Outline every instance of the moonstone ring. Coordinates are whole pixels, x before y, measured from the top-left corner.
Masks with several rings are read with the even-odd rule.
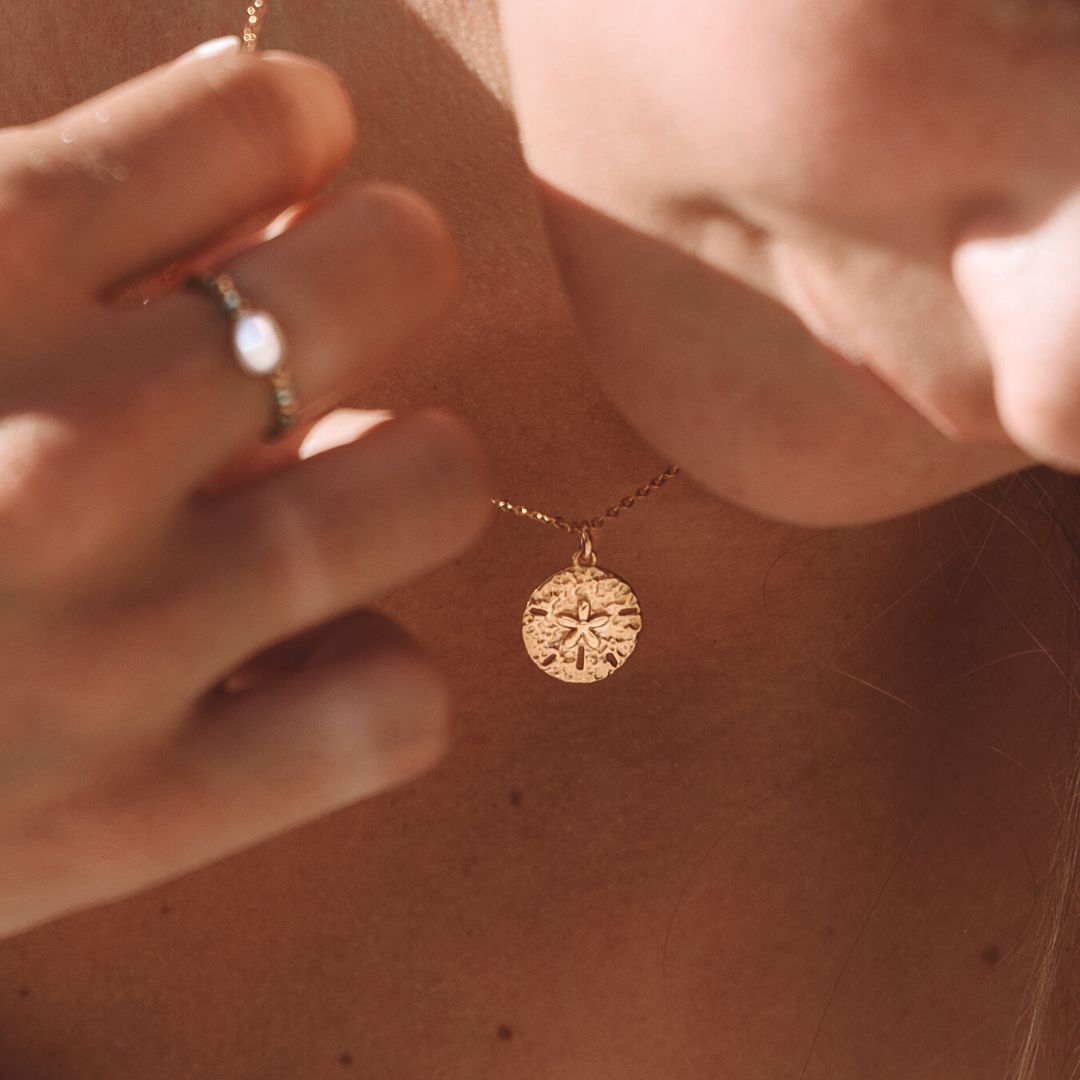
[[[187,278],[188,285],[211,296],[231,320],[233,351],[239,366],[246,374],[268,380],[272,389],[273,418],[265,436],[269,440],[277,439],[293,426],[298,408],[298,403],[287,366],[284,337],[278,322],[267,312],[251,307],[238,291],[232,277],[223,273],[201,273]]]

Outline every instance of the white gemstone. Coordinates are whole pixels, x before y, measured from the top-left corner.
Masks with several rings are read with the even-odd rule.
[[[237,357],[243,369],[250,374],[260,376],[272,374],[282,363],[284,352],[283,338],[280,328],[272,316],[265,312],[257,311],[244,314],[237,319],[234,328],[234,343]]]

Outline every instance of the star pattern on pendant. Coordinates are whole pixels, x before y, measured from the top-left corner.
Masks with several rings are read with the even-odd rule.
[[[545,580],[529,597],[522,618],[522,636],[528,656],[544,674],[567,683],[596,683],[621,667],[632,653],[642,626],[641,612],[637,597],[625,581],[605,569],[575,563]]]
[[[556,616],[556,621],[559,626],[565,628],[568,632],[561,646],[563,652],[572,653],[582,642],[597,651],[601,644],[601,635],[596,632],[602,630],[610,624],[610,617],[606,614],[593,614],[588,600],[582,597],[579,602],[576,616],[572,613],[566,613]]]

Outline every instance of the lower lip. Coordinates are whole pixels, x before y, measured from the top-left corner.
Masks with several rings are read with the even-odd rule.
[[[824,315],[798,266],[787,258],[778,265],[794,286],[794,292],[802,308],[811,314],[813,326],[804,319],[804,324],[819,345],[823,356],[850,379],[899,414],[926,423],[928,418],[901,394],[856,352],[839,343],[839,336],[834,333],[831,323]]]
[[[927,418],[913,405],[861,359],[853,359],[847,354],[824,342],[815,334],[815,339],[820,346],[823,356],[837,368],[842,369],[846,377],[863,388],[873,396],[891,408],[898,414],[916,418],[925,423]]]

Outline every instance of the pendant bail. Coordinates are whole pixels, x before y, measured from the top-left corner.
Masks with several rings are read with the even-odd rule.
[[[574,554],[572,563],[576,566],[596,566],[597,558],[593,549],[593,543],[591,530],[588,524],[581,525],[579,539],[579,551]]]

